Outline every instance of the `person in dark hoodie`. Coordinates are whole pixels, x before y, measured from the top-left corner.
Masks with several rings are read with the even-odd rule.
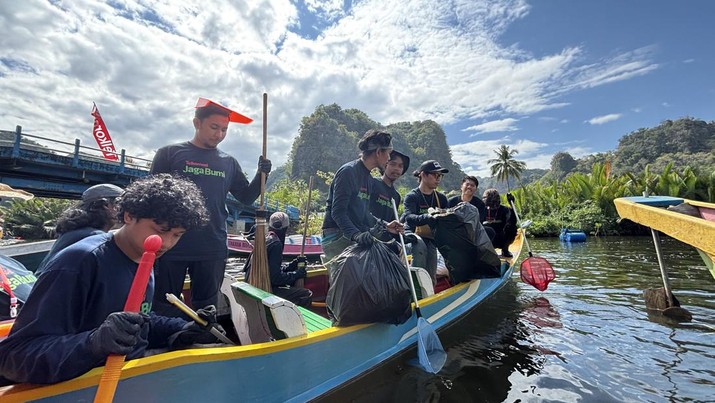
[[[219,341],[208,330],[195,323],[178,318],[161,317],[152,313],[152,300],[154,293],[153,275],[149,280],[140,312],[124,312],[123,308],[144,250],[143,243],[149,235],[159,235],[163,242],[157,257],[171,249],[186,231],[204,225],[209,218],[199,189],[190,181],[166,174],[141,178],[129,186],[117,202],[119,218],[123,225],[114,233],[106,233],[88,237],[62,250],[48,264],[45,272],[35,284],[8,337],[0,343],[0,384],[23,382],[38,384],[56,383],[76,377],[104,363],[109,354],[126,355],[129,360],[140,357],[150,348],[181,348],[194,343],[214,343]],[[210,322],[215,322],[215,307],[198,310]]]
[[[511,208],[501,205],[501,201],[499,193],[496,189],[487,189],[483,195],[483,200],[486,206],[486,217],[482,218],[484,227],[493,229],[495,234],[491,242],[495,248],[500,248],[503,257],[512,257],[512,254],[508,251],[509,245],[515,240],[517,233],[517,223],[516,216]]]
[[[305,288],[298,287],[294,287],[296,280],[307,277],[306,265],[307,267],[307,258],[301,255],[286,265],[282,263],[284,245],[286,234],[290,224],[288,215],[282,212],[274,212],[269,219],[269,231],[266,239],[266,243],[269,271],[273,294],[301,306],[307,307],[311,306],[312,300],[312,291]],[[245,281],[248,282],[252,265],[253,252],[249,257],[244,267],[246,275]]]
[[[65,210],[57,221],[56,231],[59,236],[48,253],[35,271],[35,275],[39,276],[44,271],[47,264],[59,251],[76,242],[89,236],[105,233],[114,227],[117,221],[116,212],[116,199],[123,194],[124,190],[118,186],[111,184],[99,184],[90,187],[83,192],[80,203]]]
[[[393,150],[389,133],[371,129],[367,131],[358,144],[360,151],[360,158],[345,164],[338,169],[330,186],[323,226],[322,246],[326,259],[330,260],[354,242],[367,247],[374,242],[376,233],[384,227],[388,232],[394,234],[403,231],[403,225],[397,220],[386,222],[378,219],[370,213],[369,199],[373,184],[373,179],[369,171],[377,167],[384,167],[387,163]]]

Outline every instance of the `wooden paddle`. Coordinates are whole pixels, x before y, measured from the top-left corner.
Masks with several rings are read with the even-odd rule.
[[[302,240],[300,252],[300,258],[305,256],[304,252],[305,248],[310,210],[311,197],[313,184],[313,178],[311,175],[309,178],[308,191],[308,195],[306,207],[305,212],[305,219],[302,236]],[[304,288],[304,279],[302,278],[295,281],[294,287],[299,288]]]
[[[266,174],[261,171],[260,205],[256,211],[256,229],[254,243],[253,253],[251,257],[251,270],[249,276],[249,284],[270,293],[272,292],[268,262],[266,244],[266,219],[267,213],[264,206],[264,201]],[[265,160],[267,152],[267,108],[268,96],[265,92],[263,95],[263,133],[262,156]]]
[[[143,246],[145,251],[142,256],[125,303],[124,311],[133,312],[139,312],[142,303],[144,298],[146,289],[156,256],[156,252],[162,247],[162,239],[157,235],[151,235],[145,239]],[[126,356],[116,355],[110,355],[107,359],[98,387],[94,402],[96,403],[100,402],[107,403],[112,401],[114,396],[124,362]]]
[[[426,371],[435,374],[439,372],[445,364],[447,356],[437,335],[436,332],[429,322],[422,316],[417,297],[415,287],[406,253],[404,238],[402,233],[399,234],[403,251],[402,255],[407,269],[407,274],[415,307],[417,319],[418,343],[418,357],[421,367]],[[394,199],[391,200],[396,220],[399,220],[399,214]]]
[[[555,273],[550,263],[544,257],[534,257],[526,236],[526,230],[523,228],[522,235],[526,244],[529,257],[523,261],[520,266],[520,276],[524,282],[531,285],[540,291],[545,291],[549,283],[555,279]],[[508,192],[507,198],[516,217],[518,222],[521,222],[516,207]]]

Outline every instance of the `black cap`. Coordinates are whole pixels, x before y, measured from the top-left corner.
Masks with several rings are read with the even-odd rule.
[[[429,173],[436,172],[444,173],[448,173],[450,171],[447,169],[442,167],[438,161],[434,160],[428,160],[423,162],[418,170],[414,171],[413,174],[414,176],[418,177],[421,172],[425,172]]]
[[[403,175],[408,171],[410,163],[410,158],[406,155],[398,151],[393,149],[393,150],[390,154],[390,160],[391,160],[397,156],[401,157],[401,158],[403,162],[403,168],[402,175]]]
[[[90,187],[82,193],[82,201],[88,201],[97,200],[102,198],[113,199],[120,196],[124,193],[124,190],[118,186],[111,184],[99,184]]]

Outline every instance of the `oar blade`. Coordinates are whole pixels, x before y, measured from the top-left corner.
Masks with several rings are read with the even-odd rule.
[[[417,323],[418,335],[418,357],[420,366],[427,372],[435,374],[439,372],[445,364],[447,356],[435,331],[429,322],[420,316]]]
[[[551,281],[555,280],[555,273],[550,263],[545,258],[539,257],[530,257],[523,261],[520,267],[520,272],[522,280],[526,283],[531,285],[540,291],[545,291]]]

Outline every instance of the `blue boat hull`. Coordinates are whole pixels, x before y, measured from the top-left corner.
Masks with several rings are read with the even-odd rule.
[[[184,350],[166,353],[126,362],[115,395],[115,402],[153,401],[157,402],[238,401],[281,402],[286,401],[303,402],[320,396],[353,379],[415,345],[417,341],[416,316],[401,325],[369,324],[319,330],[306,336],[244,346]],[[502,287],[509,281],[521,248],[521,240],[519,235],[510,268],[502,278],[476,280],[458,285],[420,301],[422,314],[437,330],[461,318]],[[21,385],[0,389],[1,401],[22,401],[35,400],[44,402],[93,401],[102,368],[97,368],[80,377],[60,384],[41,387]]]

